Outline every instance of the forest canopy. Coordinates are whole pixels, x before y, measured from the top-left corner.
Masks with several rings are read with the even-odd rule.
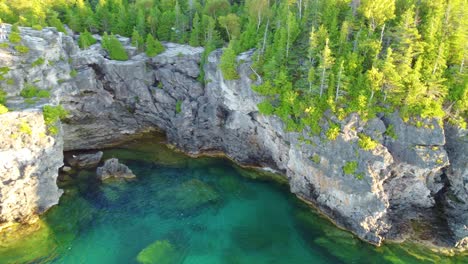
[[[235,55],[255,47],[253,69],[264,81],[254,89],[267,98],[258,107],[263,114],[275,114],[284,120],[289,130],[301,130],[308,127],[313,134],[321,131],[319,123],[327,110],[341,120],[351,113],[357,113],[364,119],[398,110],[405,121],[418,123],[418,118],[437,118],[465,127],[468,114],[468,76],[465,63],[468,47],[468,2],[464,0],[106,0],[0,0],[0,17],[3,22],[36,27],[53,26],[64,32],[64,24],[77,33],[83,33],[81,46],[86,47],[94,43],[90,33],[120,35],[134,38],[133,43],[140,49],[145,42],[152,48],[146,53],[157,54],[163,50],[158,41],[169,41],[205,47],[206,54],[217,48],[224,47],[223,72],[229,80],[237,78]]]

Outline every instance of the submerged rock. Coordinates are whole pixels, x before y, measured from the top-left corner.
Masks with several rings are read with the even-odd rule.
[[[137,262],[144,264],[171,264],[178,263],[180,256],[170,242],[166,240],[161,240],[163,241],[158,240],[147,247],[140,252],[137,257]]]
[[[133,173],[126,165],[119,163],[118,159],[112,158],[114,159],[110,159],[106,160],[103,166],[98,168],[96,172],[98,177],[102,180],[105,180],[111,178],[123,179],[127,179],[136,178],[136,177]]]
[[[160,192],[158,195],[160,199],[164,199],[171,200],[171,204],[173,204],[172,209],[184,211],[197,208],[210,203],[218,201],[220,198],[219,194],[209,185],[197,179],[191,179],[193,180],[186,181],[175,187],[169,188]]]
[[[102,159],[103,153],[104,152],[100,151],[95,153],[89,154],[74,154],[65,158],[66,161],[70,166],[81,169],[87,169],[96,167]]]

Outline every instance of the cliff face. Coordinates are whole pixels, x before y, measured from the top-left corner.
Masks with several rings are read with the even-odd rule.
[[[76,76],[56,85],[55,93],[63,106],[71,112],[63,126],[64,150],[97,149],[115,144],[138,132],[155,129],[164,131],[170,143],[191,154],[220,151],[242,164],[257,165],[273,168],[287,176],[293,193],[314,204],[334,221],[370,243],[379,244],[386,239],[404,239],[410,234],[414,223],[429,222],[438,228],[431,228],[430,242],[440,245],[466,247],[466,206],[467,196],[466,132],[451,128],[444,130],[436,120],[426,120],[420,128],[403,122],[397,113],[365,122],[353,115],[341,121],[330,115],[326,118],[341,125],[341,133],[335,141],[324,140],[324,135],[311,137],[306,133],[287,132],[281,120],[273,116],[264,116],[258,113],[257,105],[263,99],[251,89],[254,82],[249,77],[252,73],[250,66],[252,53],[246,52],[238,57],[240,80],[225,81],[218,67],[221,54],[219,50],[211,53],[204,67],[204,86],[199,81],[201,56],[204,49],[167,43],[165,52],[153,58],[135,52],[125,37],[120,39],[131,56],[129,61],[121,62],[109,60],[98,43],[86,50],[79,50],[61,35],[54,32],[63,42],[60,51],[70,57],[70,65],[76,72]],[[374,150],[364,150],[358,146],[359,133],[364,133],[379,143]],[[345,174],[343,167],[353,163],[358,164],[352,173]],[[20,85],[8,92],[19,94]],[[51,67],[68,70],[64,65]],[[322,123],[325,132],[327,128],[327,122]],[[460,212],[465,215],[460,221]]]

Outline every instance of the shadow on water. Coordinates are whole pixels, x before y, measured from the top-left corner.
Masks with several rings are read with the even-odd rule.
[[[160,139],[145,138],[139,141],[130,142],[120,147],[104,150],[104,159],[115,157],[130,167],[138,178],[134,180],[97,181],[95,171],[80,170],[68,175],[62,175],[58,183],[65,191],[59,205],[48,211],[35,225],[18,228],[16,232],[2,233],[0,239],[0,263],[149,263],[186,264],[285,263],[295,264],[308,263],[468,263],[466,256],[445,257],[411,244],[393,244],[376,248],[357,239],[350,233],[337,228],[326,219],[291,194],[281,178],[240,168],[225,159],[213,158],[203,158],[193,159],[157,143]]]

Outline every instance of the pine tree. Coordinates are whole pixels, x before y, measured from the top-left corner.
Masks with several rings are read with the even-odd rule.
[[[128,60],[128,55],[120,41],[113,35],[106,35],[108,36],[103,36],[102,45],[103,48],[107,50],[109,57],[113,60],[117,60],[124,61]]]
[[[223,53],[220,60],[220,67],[223,75],[226,80],[232,80],[240,78],[237,72],[237,66],[236,55],[234,50],[232,47],[232,41],[228,47],[223,49]]]
[[[95,38],[86,30],[84,32],[80,34],[78,41],[79,46],[83,49],[87,49],[90,46],[96,43],[97,42]]]
[[[142,51],[144,50],[145,42],[143,38],[136,29],[137,28],[134,28],[131,39],[132,39],[132,46],[136,47],[138,51]]]
[[[190,39],[189,44],[194,47],[202,46],[200,45],[202,44],[200,40],[202,32],[201,24],[199,16],[197,12],[194,16],[192,23],[192,30],[190,34]]]
[[[147,56],[152,57],[153,57],[161,53],[165,50],[164,46],[156,39],[150,34],[147,35],[146,44],[146,52]]]
[[[322,97],[323,92],[327,85],[327,70],[331,68],[334,62],[331,51],[329,47],[329,41],[330,40],[326,39],[324,48],[321,55],[320,60],[319,68],[321,73],[320,82],[320,97]]]

